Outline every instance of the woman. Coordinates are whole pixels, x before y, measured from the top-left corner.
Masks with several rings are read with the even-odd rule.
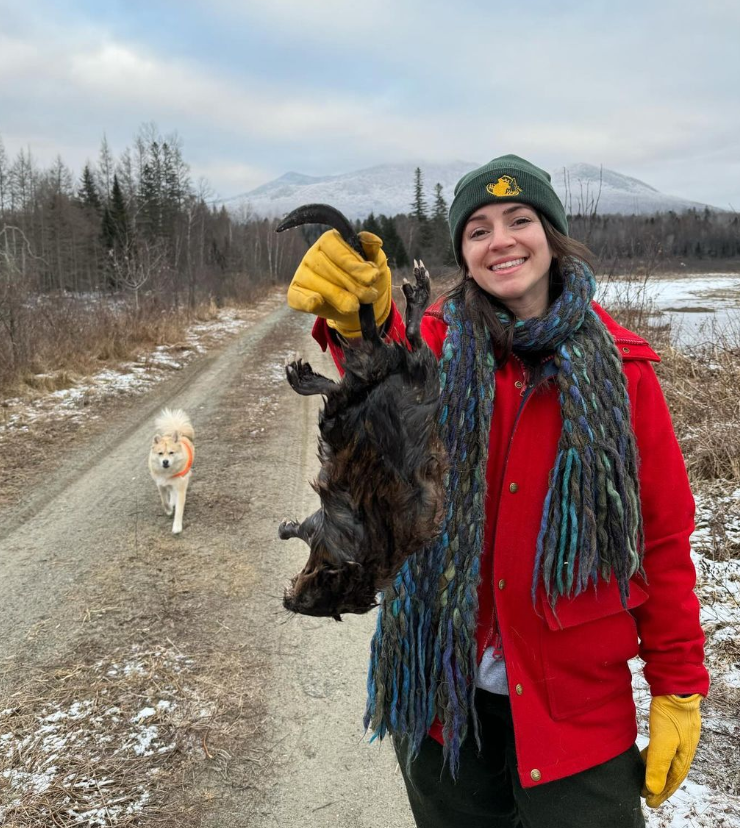
[[[424,316],[422,334],[441,362],[440,430],[451,457],[445,521],[436,544],[411,557],[384,595],[371,652],[366,723],[378,735],[392,734],[417,826],[631,827],[644,825],[639,796],[657,808],[685,779],[700,735],[699,701],[709,691],[688,537],[693,529],[693,501],[667,407],[651,365],[658,357],[643,339],[616,324],[593,300],[595,285],[586,248],[568,237],[567,217],[545,171],[514,155],[507,154],[467,174],[457,185],[449,216],[453,247],[463,275],[459,284]],[[340,363],[342,348],[359,335],[358,302],[372,302],[382,331],[396,339],[403,337],[402,319],[390,299],[390,273],[377,236],[361,236],[370,262],[363,262],[334,231],[324,234],[305,256],[287,293],[290,307],[319,315],[313,335]],[[635,745],[636,725],[629,660],[639,653],[651,691],[650,742],[643,761]]]

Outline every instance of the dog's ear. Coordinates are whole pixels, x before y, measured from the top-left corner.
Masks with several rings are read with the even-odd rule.
[[[178,442],[179,442],[180,437],[178,431],[175,431],[172,436],[173,442],[177,443]]]
[[[157,434],[156,434],[153,439],[153,445],[157,445],[160,441],[162,439],[161,435]]]

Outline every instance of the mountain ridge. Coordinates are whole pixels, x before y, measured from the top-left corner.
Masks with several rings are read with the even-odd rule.
[[[414,195],[415,169],[421,168],[425,199],[430,212],[435,184],[441,184],[443,196],[448,206],[453,198],[455,184],[466,173],[480,165],[472,162],[456,161],[445,164],[435,163],[395,163],[378,165],[338,175],[312,176],[292,171],[228,201],[246,201],[254,214],[263,217],[278,217],[305,203],[330,203],[351,219],[365,219],[370,213],[390,215],[411,212]],[[683,212],[689,209],[718,209],[705,204],[662,193],[645,182],[603,167],[578,162],[552,171],[553,186],[570,214],[589,212],[595,208],[599,214],[649,214],[668,211]]]

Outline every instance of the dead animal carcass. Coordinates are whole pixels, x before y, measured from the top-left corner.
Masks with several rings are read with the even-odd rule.
[[[420,336],[420,323],[430,295],[429,275],[421,262],[414,265],[414,284],[403,284],[407,343],[383,342],[378,334],[371,305],[360,305],[361,340],[344,349],[344,375],[339,383],[314,372],[308,363],[298,360],[286,366],[288,382],[301,395],[322,394],[326,399],[319,418],[319,454],[321,469],[313,486],[320,498],[321,507],[301,523],[284,520],[279,529],[280,538],[302,538],[311,548],[304,570],[294,577],[284,594],[283,605],[292,612],[341,620],[341,613],[365,613],[376,605],[376,593],[390,583],[407,558],[434,538],[441,522],[444,505],[443,477],[446,470],[446,454],[437,432],[439,382],[437,360]],[[308,223],[328,224],[339,230],[345,240],[364,256],[360,241],[343,215],[326,205],[307,205],[291,213],[277,230]]]

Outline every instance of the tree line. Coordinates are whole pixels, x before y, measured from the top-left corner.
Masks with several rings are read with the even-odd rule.
[[[162,136],[154,124],[144,124],[131,145],[115,158],[104,136],[96,162],[86,163],[77,179],[59,156],[47,170],[39,169],[29,150],[21,150],[15,159],[8,159],[0,135],[0,303],[35,293],[105,291],[129,295],[136,304],[142,295],[156,296],[167,306],[193,308],[202,300],[246,299],[264,285],[288,282],[302,253],[321,230],[307,226],[297,233],[275,234],[277,220],[255,216],[246,202],[230,210],[213,202],[207,181],[193,183],[178,135]],[[694,210],[650,216],[598,215],[596,198],[570,217],[571,235],[587,244],[604,264],[627,267],[636,261],[694,261],[704,259],[730,259],[740,256],[740,228],[737,214]],[[405,269],[413,259],[423,258],[429,268],[454,267],[447,222],[448,207],[438,182],[429,201],[421,168],[416,168],[408,212],[392,216],[372,214],[356,225],[381,236],[392,267]]]
[[[292,234],[275,234],[276,220],[256,218],[245,204],[231,212],[210,202],[211,195],[207,182],[193,183],[178,135],[162,136],[153,124],[142,126],[132,145],[115,158],[104,137],[96,163],[86,163],[77,181],[60,156],[48,169],[39,169],[29,150],[21,150],[13,161],[8,158],[0,136],[0,281],[7,293],[14,288],[16,294],[59,291],[80,293],[107,291],[129,293],[137,303],[141,294],[156,295],[167,305],[192,308],[203,299],[247,298],[258,287],[286,279],[302,249],[301,239]]]

